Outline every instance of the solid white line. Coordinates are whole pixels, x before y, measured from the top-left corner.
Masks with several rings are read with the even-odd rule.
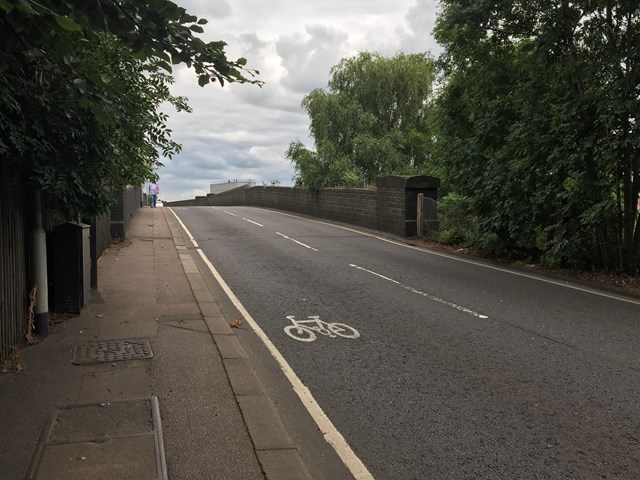
[[[250,315],[200,248],[196,248],[198,253],[228,297],[269,351],[291,384],[293,389],[313,419],[326,440],[334,449],[356,480],[373,480],[373,477],[363,463],[355,454],[342,435],[336,428],[315,400],[309,389],[305,386],[291,367],[266,334]],[[192,242],[194,238],[174,212]]]
[[[281,236],[286,239],[290,240],[304,247],[312,250],[316,252],[319,250],[315,248],[303,243],[299,241],[289,237],[279,232],[275,232],[276,234]]]
[[[223,211],[223,212],[235,217],[237,217],[237,215],[231,212],[224,210]]]
[[[250,315],[200,248],[196,250],[229,298],[266,347],[277,362],[303,404],[313,418],[325,439],[334,449],[345,465],[350,471],[356,480],[373,480],[373,477],[363,463],[355,454],[344,438],[335,427],[315,400],[310,391],[302,382],[294,371],[266,334]]]
[[[265,226],[259,223],[243,217],[241,218],[246,221],[261,227],[263,227]]]
[[[195,248],[199,248],[199,247],[196,241],[191,234],[187,228],[178,216],[173,209],[169,207],[169,209],[174,215],[178,221],[189,237],[190,240]]]
[[[350,264],[350,266],[378,277],[396,284],[405,289],[430,299],[431,300],[448,306],[481,319],[485,319],[489,318],[488,316],[481,314],[469,309],[447,301],[435,296],[418,290],[393,279],[354,264]]]
[[[640,301],[630,298],[575,285],[565,282],[549,279],[534,275],[485,264],[480,262],[430,250],[424,248],[406,244],[379,236],[351,228],[322,221],[310,219],[296,215],[268,209],[262,209],[277,214],[324,225],[344,230],[361,235],[377,239],[384,242],[410,249],[430,255],[436,256],[493,270],[542,282],[611,299],[634,304],[640,305]],[[259,209],[261,207],[252,207]]]

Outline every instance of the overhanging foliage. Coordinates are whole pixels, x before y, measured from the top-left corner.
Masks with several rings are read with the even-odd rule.
[[[140,2],[133,0],[76,0],[58,1],[0,0],[0,23],[3,34],[0,38],[0,161],[13,163],[26,170],[30,178],[69,219],[104,211],[111,204],[110,188],[124,183],[141,184],[159,163],[159,151],[167,158],[179,151],[179,145],[170,140],[170,131],[166,126],[167,116],[159,112],[159,106],[167,100],[181,110],[188,109],[185,99],[171,96],[170,91],[172,65],[181,63],[194,68],[201,86],[211,82],[261,83],[251,77],[258,72],[245,69],[246,59],[228,60],[224,52],[225,42],[204,42],[197,35],[207,21],[190,15],[182,8],[167,0]]]

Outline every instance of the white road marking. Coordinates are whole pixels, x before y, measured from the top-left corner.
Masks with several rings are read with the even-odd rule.
[[[237,217],[237,215],[231,212],[224,210],[222,210],[223,212],[235,217]]]
[[[294,371],[266,334],[246,310],[201,249],[197,249],[199,254],[229,298],[266,347],[277,362],[303,404],[313,418],[325,439],[334,449],[345,465],[350,471],[356,480],[373,480],[373,477],[363,463],[355,454],[344,438],[336,428],[315,400],[310,391],[302,382]]]
[[[319,250],[315,248],[303,243],[299,241],[289,237],[279,232],[274,232],[278,235],[281,236],[286,239],[290,240],[304,247],[316,252]]]
[[[259,223],[243,217],[241,218],[246,221],[261,227],[263,227],[265,226]]]
[[[169,211],[171,211],[178,221],[189,237],[190,240],[195,248],[199,248],[198,244],[197,243],[187,228],[172,208],[169,207]]]
[[[305,386],[291,367],[266,334],[250,315],[200,248],[198,248],[192,235],[174,211],[170,209],[179,221],[192,242],[197,249],[198,253],[228,297],[257,335],[272,355],[291,384],[293,389],[317,425],[326,440],[334,449],[356,480],[373,480],[373,477],[366,467],[356,455],[343,437],[315,400],[309,389]]]
[[[326,222],[268,209],[261,209],[272,213],[312,222],[344,230],[361,235],[377,239],[384,242],[410,249],[430,255],[446,258],[452,260],[477,266],[484,268],[530,279],[541,282],[575,290],[619,301],[640,305],[640,300],[635,299],[605,292],[586,287],[582,287],[566,282],[544,278],[543,277],[507,269],[490,265],[476,261],[430,250],[425,248],[406,244],[376,235],[351,228]],[[259,209],[261,207],[251,207]]]
[[[489,317],[462,306],[452,303],[435,296],[418,290],[412,287],[378,273],[351,263],[350,266],[378,277],[395,284],[407,290],[425,297],[431,300],[448,306],[481,319],[486,319]]]
[[[290,315],[285,317],[293,323],[284,327],[284,332],[293,339],[303,342],[313,342],[317,337],[314,332],[334,338],[339,337],[355,339],[360,337],[360,333],[354,328],[346,324],[334,322],[325,322],[321,320],[319,316],[308,316],[306,320],[296,320],[294,315]]]

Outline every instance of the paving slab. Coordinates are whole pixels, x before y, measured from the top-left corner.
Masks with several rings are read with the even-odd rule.
[[[179,224],[167,209],[143,208],[134,214],[127,240],[112,245],[100,258],[98,284],[82,314],[63,319],[50,327],[50,337],[20,353],[25,369],[19,374],[0,376],[0,463],[2,480],[150,479],[199,480],[205,479],[254,480],[307,479],[295,447],[247,358],[247,354],[208,289],[197,268],[190,243],[182,237]],[[114,360],[106,357],[95,363],[72,364],[75,346],[130,339],[148,340],[154,355],[150,358]]]
[[[264,395],[246,395],[237,397],[239,405],[255,446],[256,450],[294,449],[295,447],[288,434],[275,408],[268,397]]]
[[[78,398],[80,403],[92,403],[96,402],[118,400],[128,397],[147,397],[151,395],[151,389],[148,370],[146,364],[142,364],[138,367],[129,367],[125,369],[117,369],[110,365],[108,370],[104,371],[99,371],[93,369],[82,376],[80,393]]]
[[[167,479],[161,430],[159,404],[156,397],[145,398],[80,405],[67,405],[54,409],[41,435],[34,458],[27,474],[27,480],[79,480],[89,478],[96,479]]]

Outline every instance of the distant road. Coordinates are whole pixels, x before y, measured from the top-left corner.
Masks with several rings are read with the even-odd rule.
[[[376,480],[433,479],[640,479],[640,304],[638,300],[463,258],[457,258],[377,237],[373,234],[267,210],[247,207],[181,207],[173,208],[235,295],[274,344]],[[316,332],[316,341],[299,341],[284,333],[291,322],[316,318],[324,322],[346,324],[359,332],[359,338],[332,337]],[[339,333],[354,336],[351,330],[337,326]]]

